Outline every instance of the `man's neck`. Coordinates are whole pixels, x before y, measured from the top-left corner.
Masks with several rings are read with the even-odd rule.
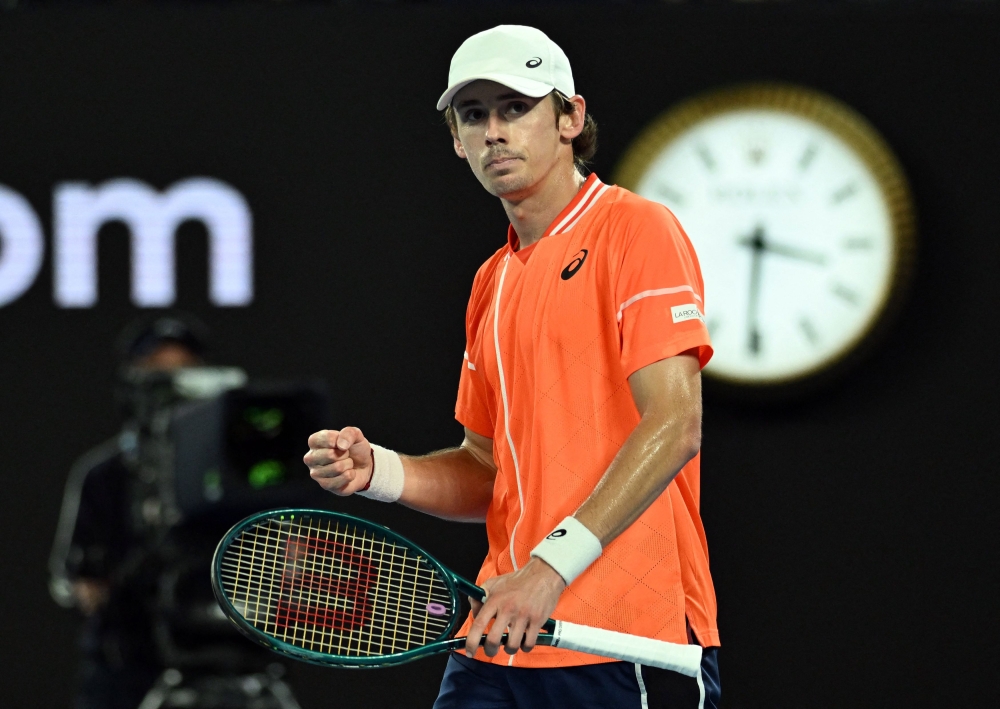
[[[551,223],[575,197],[586,180],[574,166],[572,170],[561,170],[557,173],[551,173],[547,179],[527,196],[511,200],[501,198],[502,203],[519,240],[519,248],[526,248],[540,240]]]

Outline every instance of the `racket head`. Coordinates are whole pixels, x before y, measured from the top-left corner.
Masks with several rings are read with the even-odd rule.
[[[462,617],[458,578],[419,546],[384,526],[343,513],[305,509],[281,509],[254,514],[233,526],[217,546],[212,565],[212,586],[221,609],[247,638],[276,652],[313,664],[350,668],[373,668],[401,664],[444,650]]]

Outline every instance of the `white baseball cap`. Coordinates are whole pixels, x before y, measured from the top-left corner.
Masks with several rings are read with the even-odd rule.
[[[465,40],[453,56],[450,67],[448,87],[437,103],[437,110],[444,110],[463,87],[475,80],[483,79],[497,82],[527,96],[539,98],[556,89],[568,97],[575,94],[572,72],[569,61],[563,50],[541,31],[533,27],[514,25],[501,25],[472,36]]]

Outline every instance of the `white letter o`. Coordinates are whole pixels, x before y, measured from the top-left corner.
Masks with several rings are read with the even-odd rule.
[[[28,201],[20,194],[0,184],[0,307],[16,300],[32,286],[40,270],[44,256],[44,238],[39,220]]]

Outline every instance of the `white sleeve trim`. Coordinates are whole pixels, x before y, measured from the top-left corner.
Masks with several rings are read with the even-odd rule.
[[[617,314],[617,319],[620,323],[624,310],[638,301],[648,297],[673,294],[684,292],[690,292],[697,301],[702,302],[702,299],[689,284],[679,286],[660,289],[655,289],[643,291],[629,298],[621,304]]]

